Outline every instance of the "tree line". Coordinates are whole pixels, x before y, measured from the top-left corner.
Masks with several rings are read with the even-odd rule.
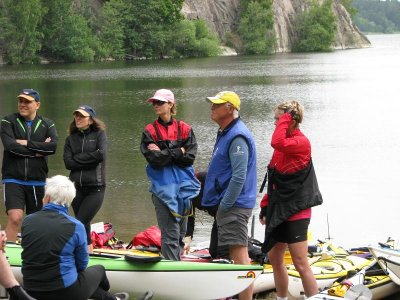
[[[376,0],[353,0],[353,7],[357,10],[357,14],[353,17],[354,21],[360,30],[364,32],[372,32],[389,33],[400,32],[400,2],[396,0],[388,0],[384,1]]]
[[[181,13],[184,0],[103,0],[100,8],[93,7],[93,1],[87,0],[0,0],[0,50],[6,62],[11,64],[26,63],[39,63],[42,57],[52,61],[75,62],[83,62],[113,59],[184,57],[211,56],[219,55],[221,42],[233,46],[241,53],[250,54],[265,54],[273,52],[275,43],[273,28],[272,0],[241,0],[241,13],[238,25],[234,32],[227,33],[226,41],[220,41],[203,20],[186,20]],[[320,4],[315,0],[311,0],[310,9],[296,17],[294,51],[328,51],[334,39],[335,21],[331,7],[333,0],[327,0]]]
[[[203,20],[185,20],[180,12],[184,0],[107,0],[100,9],[91,8],[91,1],[85,0],[0,0],[0,48],[2,49],[5,61],[13,64],[22,63],[36,63],[43,57],[56,61],[74,62],[79,61],[92,61],[110,58],[117,59],[125,59],[131,57],[151,57],[202,56],[217,55],[219,51],[219,40],[208,28]]]

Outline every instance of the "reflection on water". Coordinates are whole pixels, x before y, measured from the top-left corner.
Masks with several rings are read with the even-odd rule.
[[[281,54],[265,57],[227,57],[158,61],[116,62],[109,63],[29,66],[0,66],[0,116],[16,111],[16,96],[21,88],[30,87],[38,89],[43,99],[40,112],[55,121],[60,135],[58,153],[50,159],[50,175],[67,174],[62,161],[62,151],[68,123],[72,121],[72,111],[81,103],[92,105],[108,126],[109,147],[106,201],[96,219],[113,223],[120,238],[129,241],[135,233],[156,223],[154,211],[148,191],[148,181],[144,172],[145,162],[139,150],[142,128],[154,119],[152,108],[145,101],[158,88],[165,87],[173,89],[178,102],[178,117],[192,124],[199,143],[199,153],[195,165],[198,170],[206,170],[214,142],[217,126],[209,120],[209,107],[204,98],[223,90],[235,90],[243,100],[241,115],[254,134],[257,146],[259,178],[261,183],[271,152],[269,142],[273,127],[272,110],[277,103],[286,99],[296,99],[305,105],[306,113],[302,128],[312,141],[314,162],[325,204],[313,210],[311,228],[314,238],[324,238],[328,236],[327,215],[329,219],[330,236],[343,246],[359,246],[384,240],[389,236],[398,237],[399,220],[396,211],[396,187],[400,165],[400,159],[397,154],[400,142],[398,131],[397,113],[400,109],[398,82],[400,35],[370,36],[372,48],[312,54]],[[195,241],[201,242],[209,237],[210,219],[205,213],[198,213]],[[263,227],[256,223],[255,237],[263,240]],[[1,212],[0,223],[5,225],[6,216]],[[258,215],[258,208],[253,212]]]

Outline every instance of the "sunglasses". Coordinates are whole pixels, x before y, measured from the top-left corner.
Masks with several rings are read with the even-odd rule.
[[[152,104],[154,105],[152,106],[158,105],[156,106],[161,106],[165,104],[166,103],[168,102],[157,100],[153,100]]]

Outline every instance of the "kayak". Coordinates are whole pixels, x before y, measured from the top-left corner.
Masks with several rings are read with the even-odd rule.
[[[150,260],[146,260],[146,256],[138,259],[139,253],[131,254],[129,258],[121,255],[111,254],[99,254],[91,255],[89,261],[89,266],[99,264],[105,267],[111,287],[110,292],[114,293],[124,291],[135,297],[141,296],[148,291],[152,291],[155,298],[162,299],[217,299],[229,297],[238,294],[252,284],[262,271],[262,267],[257,265],[244,265],[209,263],[185,262],[183,261],[179,262],[166,260],[154,261],[154,256],[149,256]],[[22,248],[16,244],[7,243],[6,248],[6,254],[14,274],[18,281],[22,283],[21,264],[21,256]]]
[[[372,299],[383,299],[392,295],[400,291],[400,286],[396,285],[385,272],[385,271],[381,269],[376,261],[372,266],[364,268],[353,275],[339,282],[336,282],[326,289],[318,294],[308,299],[324,299],[329,300],[342,299],[349,296],[348,294],[351,287],[360,286],[364,286],[364,290],[360,289],[358,290],[365,293],[365,287],[371,292]]]
[[[323,241],[319,240],[317,244],[309,246],[309,254],[310,252],[309,263],[311,264],[317,260],[323,255],[327,255],[327,253],[333,255],[348,255],[347,251],[340,247],[336,247],[332,244],[330,240]],[[273,274],[273,270],[272,265],[268,264],[264,264],[264,268],[263,272],[255,281],[253,286],[253,290],[254,294],[260,293],[271,290],[275,288],[275,284]],[[294,270],[293,262],[291,258],[290,252],[286,249],[284,257],[284,263],[288,269]]]
[[[323,253],[318,259],[310,263],[311,269],[316,279],[319,290],[323,290],[331,285],[340,278],[345,278],[349,271],[360,270],[363,268],[372,264],[373,260],[354,255],[347,255],[335,254],[331,255],[327,253]],[[289,293],[295,298],[301,297],[304,293],[302,282],[298,272],[291,264],[288,268],[289,283],[288,288]]]
[[[256,294],[272,290],[275,288],[275,284],[274,280],[273,271],[272,265],[268,264],[264,264],[263,271],[263,273],[259,276],[258,276],[253,285],[253,293]]]
[[[389,276],[392,280],[392,281],[398,285],[400,285],[400,250],[390,247],[384,244],[380,244],[376,246],[369,246],[368,248],[369,250],[378,262],[382,268],[382,269],[387,271]]]

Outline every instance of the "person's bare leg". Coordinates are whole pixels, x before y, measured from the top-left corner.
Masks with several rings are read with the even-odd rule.
[[[248,254],[248,250],[247,246],[242,246],[236,245],[238,246],[230,246],[229,251],[231,260],[232,259],[234,263],[235,264],[248,265],[251,263]],[[253,284],[250,285],[250,286],[239,294],[239,299],[242,300],[251,300],[253,297]]]
[[[284,254],[287,248],[287,243],[277,243],[268,253],[268,258],[273,268],[273,273],[275,285],[276,292],[278,297],[288,297],[288,276],[286,267],[284,263]]]
[[[8,288],[10,288],[19,285],[12,272],[9,264],[3,252],[0,249],[0,283],[3,287]]]
[[[19,228],[22,222],[23,214],[24,213],[22,209],[11,209],[7,211],[8,216],[8,220],[6,230],[7,240],[11,242],[16,242]]]
[[[306,241],[290,244],[289,245],[289,249],[293,262],[293,263],[301,278],[305,294],[308,298],[318,293],[318,288],[316,280],[314,275],[309,264],[308,257],[308,242]]]

